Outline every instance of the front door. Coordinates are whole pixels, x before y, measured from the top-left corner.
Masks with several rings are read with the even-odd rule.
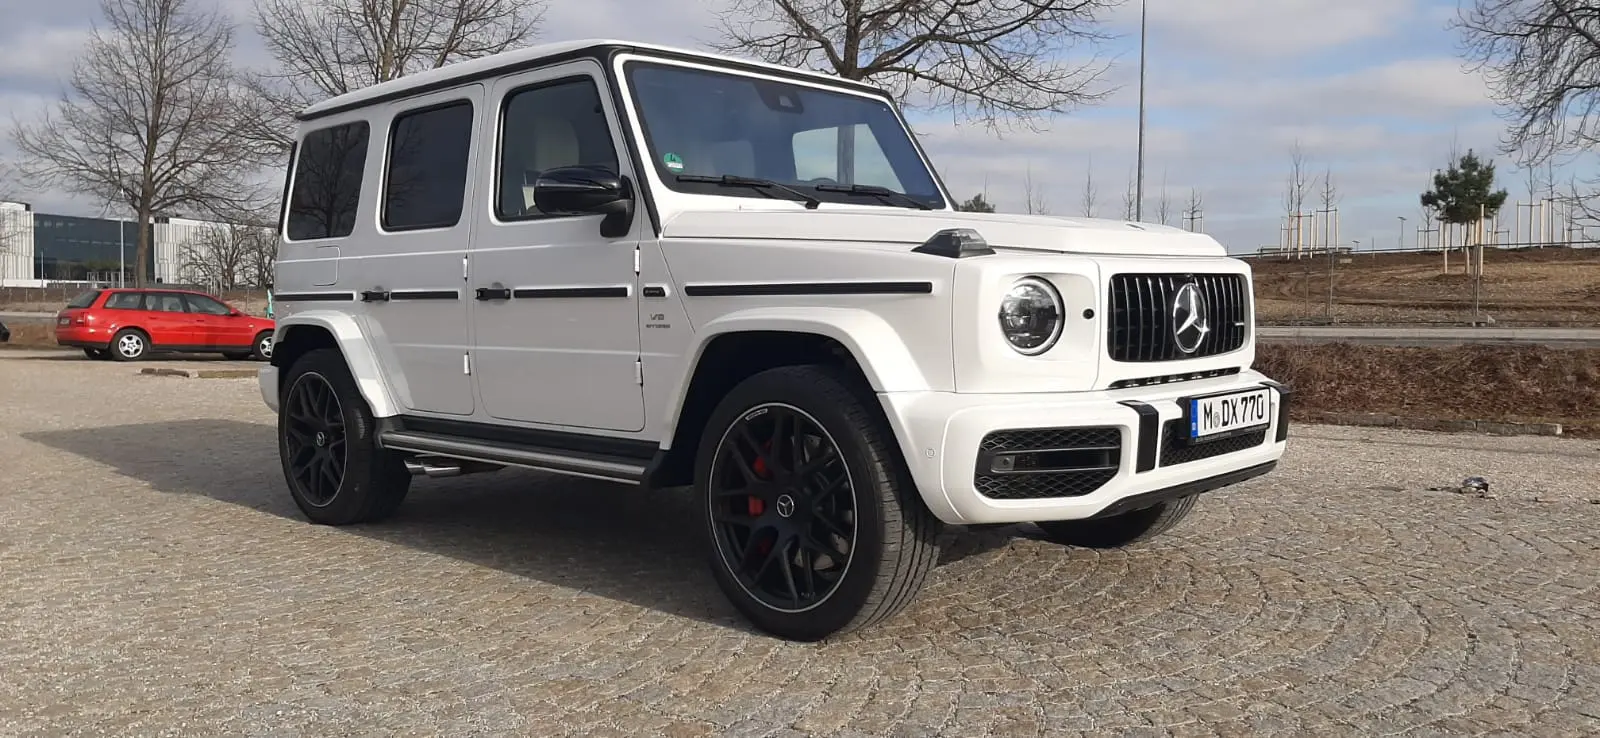
[[[254,336],[248,330],[248,320],[243,316],[231,316],[228,306],[207,296],[195,294],[184,294],[191,315],[198,318],[196,323],[199,333],[196,337],[198,346],[220,349],[248,349],[252,344]]]
[[[643,206],[636,207],[634,225],[625,236],[613,238],[600,234],[601,215],[565,215],[541,212],[533,203],[533,187],[539,172],[564,165],[604,165],[630,178],[611,97],[602,94],[601,67],[587,60],[501,79],[491,91],[488,109],[497,111],[498,120],[488,120],[480,168],[489,204],[477,217],[470,265],[474,335],[473,370],[485,412],[501,420],[635,432],[644,427],[644,398],[639,375],[636,252],[645,221]]]

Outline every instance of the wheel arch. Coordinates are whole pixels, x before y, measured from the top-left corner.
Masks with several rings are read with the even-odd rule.
[[[677,486],[691,483],[697,442],[712,411],[729,388],[748,377],[771,368],[803,364],[823,364],[839,368],[852,378],[873,412],[883,412],[873,396],[878,392],[927,390],[929,383],[898,334],[880,316],[861,310],[838,308],[807,308],[803,311],[781,310],[756,310],[727,316],[705,324],[667,407],[661,453],[648,479],[652,486]]]
[[[339,351],[356,382],[374,417],[386,417],[399,414],[400,410],[361,326],[349,315],[324,311],[310,311],[277,321],[273,333],[273,348],[270,364],[285,374],[302,355],[319,348],[331,348]]]

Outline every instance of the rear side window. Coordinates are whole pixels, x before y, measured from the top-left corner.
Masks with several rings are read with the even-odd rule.
[[[101,290],[92,290],[78,294],[70,301],[67,306],[69,308],[81,309],[90,307],[101,294]]]
[[[392,231],[451,227],[459,221],[463,206],[473,126],[473,108],[470,102],[462,101],[401,114],[395,118],[390,139],[382,218],[384,228]]]
[[[134,292],[117,292],[108,297],[104,307],[111,309],[120,309],[137,310],[142,308],[143,300],[143,294]]]
[[[182,313],[187,312],[182,295],[175,293],[151,293],[146,296],[146,308],[151,311]]]
[[[353,231],[362,184],[370,130],[365,120],[309,132],[299,147],[300,154],[295,171],[286,228],[288,238],[295,241],[346,237]]]

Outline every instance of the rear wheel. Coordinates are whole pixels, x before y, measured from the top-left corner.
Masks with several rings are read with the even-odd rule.
[[[109,352],[112,358],[119,361],[135,361],[144,358],[149,350],[149,337],[139,329],[125,328],[115,334],[109,346]]]
[[[394,512],[406,496],[412,478],[399,454],[381,449],[376,442],[376,422],[337,349],[319,349],[306,353],[289,369],[280,406],[278,430],[281,463],[293,500],[307,517],[318,524],[341,525],[382,520]]]
[[[897,451],[891,431],[839,372],[823,366],[781,367],[755,375],[736,386],[712,413],[698,450],[695,483],[709,540],[710,564],[719,587],[741,613],[762,630],[787,639],[813,641],[887,620],[913,601],[937,560],[937,521],[924,506]]]
[[[1167,532],[1190,514],[1197,503],[1198,495],[1193,495],[1160,503],[1154,506],[1104,518],[1084,520],[1044,521],[1036,523],[1052,542],[1068,546],[1095,548],[1119,548],[1150,539]]]

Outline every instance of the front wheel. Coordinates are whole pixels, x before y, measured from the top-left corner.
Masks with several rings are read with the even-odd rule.
[[[295,503],[311,521],[322,524],[343,525],[381,520],[394,513],[408,492],[411,477],[399,455],[379,447],[376,442],[376,422],[337,349],[319,349],[304,354],[288,371],[279,410],[278,433],[282,468]]]
[[[1196,494],[1104,518],[1083,520],[1045,521],[1036,522],[1050,541],[1067,546],[1107,549],[1124,547],[1162,535],[1191,514],[1198,499]]]
[[[897,451],[892,432],[841,373],[824,366],[779,367],[756,375],[737,385],[712,413],[699,446],[695,477],[714,578],[735,607],[760,629],[783,638],[811,642],[887,620],[913,601],[937,561],[937,521],[925,507]]]
[[[270,361],[272,355],[274,340],[274,334],[270,331],[263,331],[255,337],[249,356],[259,361]]]

